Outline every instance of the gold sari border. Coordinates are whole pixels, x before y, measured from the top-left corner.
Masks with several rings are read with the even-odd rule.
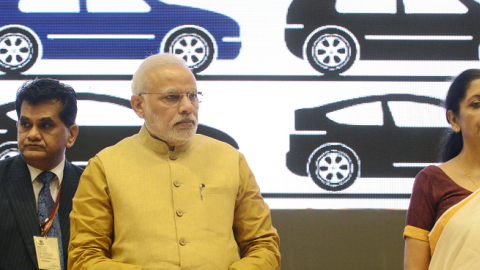
[[[451,207],[445,212],[442,215],[435,224],[432,230],[428,236],[429,237],[430,247],[431,256],[433,256],[433,254],[439,239],[445,227],[452,217],[464,206],[479,193],[480,190],[478,190],[473,193],[455,205]]]
[[[409,225],[408,224],[405,228],[404,233],[404,238],[407,237],[409,237],[420,240],[425,242],[429,242],[428,233],[429,235],[430,231],[426,230],[416,227]]]

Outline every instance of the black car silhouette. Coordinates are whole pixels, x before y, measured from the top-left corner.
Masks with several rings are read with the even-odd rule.
[[[362,173],[362,177],[414,177],[423,167],[438,162],[438,146],[441,138],[448,127],[445,118],[445,114],[441,100],[429,97],[404,94],[390,94],[381,96],[371,96],[337,102],[314,108],[301,109],[295,110],[295,127],[296,133],[290,135],[290,150],[286,156],[286,164],[290,171],[298,175],[311,177],[318,186],[326,190],[337,191],[348,188]]]
[[[415,1],[391,0],[386,2],[393,4],[383,11],[369,12],[379,5],[379,1],[371,1],[370,5],[365,5],[368,0],[364,0],[351,6],[361,8],[358,12],[341,10],[341,0],[293,0],[288,10],[285,33],[286,44],[291,53],[300,58],[305,59],[318,71],[327,75],[336,75],[349,69],[357,59],[378,60],[479,60],[480,30],[480,2],[473,0],[450,0],[451,7],[443,7],[443,13],[434,13],[437,1],[430,1],[431,8]]]
[[[124,116],[130,116],[137,117],[131,108],[130,101],[122,98],[112,96],[89,93],[77,93],[77,97],[79,109],[77,117],[77,123],[82,114],[89,114],[89,116],[85,117],[90,124],[83,125],[79,123],[80,131],[76,141],[74,145],[66,151],[66,158],[73,163],[80,166],[86,166],[89,159],[96,155],[99,151],[107,147],[115,144],[126,137],[131,136],[138,133],[142,124],[142,120],[129,125],[112,125],[113,118],[107,117],[110,121],[100,124],[98,122],[98,118],[108,110],[107,106],[113,106],[118,119],[122,122],[128,122],[117,112],[123,113]],[[15,105],[11,102],[0,106],[0,160],[19,154],[17,143],[17,136],[16,121],[11,118],[16,118]],[[227,143],[238,149],[238,145],[232,137],[221,131],[199,123],[197,133],[205,135]],[[87,106],[96,104],[100,111],[94,111],[82,110],[80,106],[83,101],[89,103]]]

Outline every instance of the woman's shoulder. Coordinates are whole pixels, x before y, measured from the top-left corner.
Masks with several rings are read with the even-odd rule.
[[[424,179],[439,178],[449,178],[448,176],[445,172],[441,167],[443,164],[439,165],[430,165],[426,167],[423,169],[418,173],[416,178]]]
[[[457,189],[458,185],[452,179],[449,174],[445,170],[443,164],[439,165],[431,165],[426,167],[418,173],[415,179],[415,186],[420,187],[424,187],[421,189],[427,189],[429,190],[434,189],[440,191],[444,191],[452,189]]]

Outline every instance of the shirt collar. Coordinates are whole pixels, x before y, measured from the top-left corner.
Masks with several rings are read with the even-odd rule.
[[[59,185],[62,183],[64,171],[65,162],[65,158],[63,158],[61,162],[54,168],[50,170],[53,173],[58,177],[59,181]],[[43,171],[28,164],[27,165],[30,172],[31,180],[32,182],[36,179],[39,174],[43,172]]]

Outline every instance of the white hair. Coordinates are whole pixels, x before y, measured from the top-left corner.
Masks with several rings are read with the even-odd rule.
[[[149,81],[147,76],[151,69],[158,67],[174,64],[182,65],[189,68],[186,63],[184,59],[178,57],[172,54],[164,53],[157,54],[151,55],[144,60],[133,75],[131,86],[133,94],[138,95],[147,89]]]

